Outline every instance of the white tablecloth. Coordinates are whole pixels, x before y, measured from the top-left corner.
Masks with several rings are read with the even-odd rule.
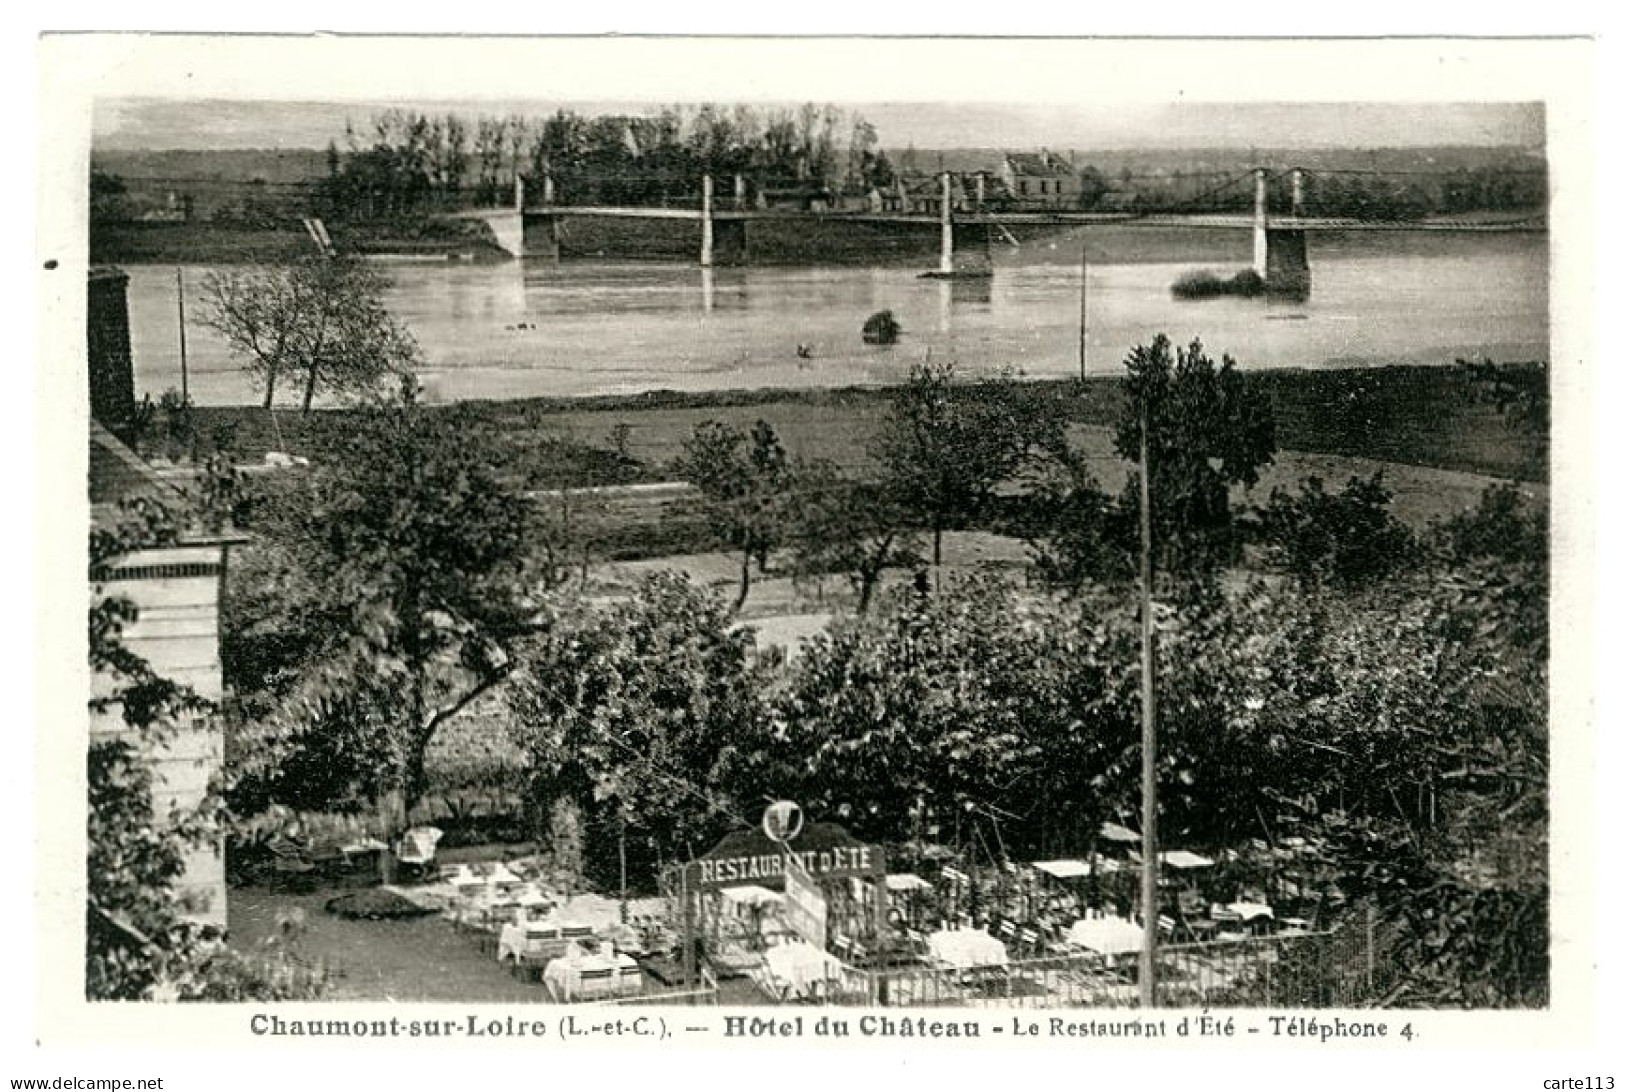
[[[811,993],[815,984],[839,977],[842,967],[839,961],[814,945],[802,941],[768,947],[764,960],[774,979],[786,986],[792,997],[805,997]]]
[[[641,971],[636,961],[629,956],[619,953],[615,955],[585,955],[574,959],[564,958],[556,959],[549,963],[544,972],[544,980],[558,999],[566,1001],[581,997],[592,997],[640,992],[642,985]],[[610,972],[606,975],[583,978],[584,971]]]
[[[498,960],[503,961],[509,958],[518,959],[528,952],[536,950],[541,944],[560,941],[561,936],[558,926],[552,923],[539,927],[534,924],[505,924],[499,933]]]
[[[1141,926],[1120,917],[1112,917],[1080,919],[1071,926],[1067,935],[1068,943],[1105,955],[1112,955],[1140,951],[1143,943],[1143,931]]]
[[[1239,901],[1225,905],[1226,909],[1240,916],[1244,923],[1260,917],[1273,918],[1273,909],[1267,904],[1259,902]]]
[[[1005,966],[1008,962],[1007,945],[982,930],[971,928],[938,931],[927,938],[928,951],[933,959],[958,969],[991,966]]]

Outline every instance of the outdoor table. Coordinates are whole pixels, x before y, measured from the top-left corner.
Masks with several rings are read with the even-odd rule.
[[[499,934],[498,951],[498,961],[509,959],[522,960],[525,954],[548,942],[559,942],[562,938],[560,927],[555,923],[541,923],[532,922],[523,924],[511,924],[503,926]]]
[[[569,1001],[577,998],[640,992],[642,987],[642,973],[636,961],[624,953],[558,958],[549,963],[544,971],[543,980],[558,1000]]]
[[[1008,964],[1008,951],[1006,945],[983,930],[972,928],[958,928],[934,933],[927,940],[928,952],[933,959],[960,970],[978,967],[996,966],[1002,967]]]
[[[1117,917],[1081,918],[1071,926],[1067,934],[1067,943],[1108,956],[1140,951],[1143,944],[1143,931],[1141,927],[1125,919]]]
[[[813,995],[817,987],[840,974],[842,965],[839,961],[814,945],[803,941],[769,947],[765,955],[765,962],[774,979],[784,985],[790,998],[803,998]]]

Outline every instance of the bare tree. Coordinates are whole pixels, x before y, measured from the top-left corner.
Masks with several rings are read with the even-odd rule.
[[[209,276],[204,283],[204,322],[225,337],[233,352],[264,378],[264,407],[271,409],[278,382],[286,375],[303,381],[302,409],[308,413],[318,387],[339,394],[359,395],[373,391],[384,378],[410,371],[419,361],[418,347],[410,332],[390,315],[380,299],[387,282],[374,269],[348,258],[309,258],[286,265],[223,271]]]

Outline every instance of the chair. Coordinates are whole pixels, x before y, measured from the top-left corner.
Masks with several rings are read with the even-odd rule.
[[[443,831],[431,826],[413,827],[405,832],[396,847],[396,858],[403,867],[411,869],[414,875],[421,877],[430,874],[434,868],[436,848],[443,835]]]

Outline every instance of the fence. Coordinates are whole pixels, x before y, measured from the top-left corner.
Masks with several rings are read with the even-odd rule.
[[[1173,945],[1157,950],[1159,1007],[1359,1007],[1373,1002],[1391,975],[1381,959],[1373,930],[1348,928],[1330,932]],[[1124,1008],[1138,1005],[1137,956],[1103,957],[1083,952],[1013,961],[1005,966],[963,970],[918,966],[873,971],[871,995],[885,1006],[1063,1008]]]

